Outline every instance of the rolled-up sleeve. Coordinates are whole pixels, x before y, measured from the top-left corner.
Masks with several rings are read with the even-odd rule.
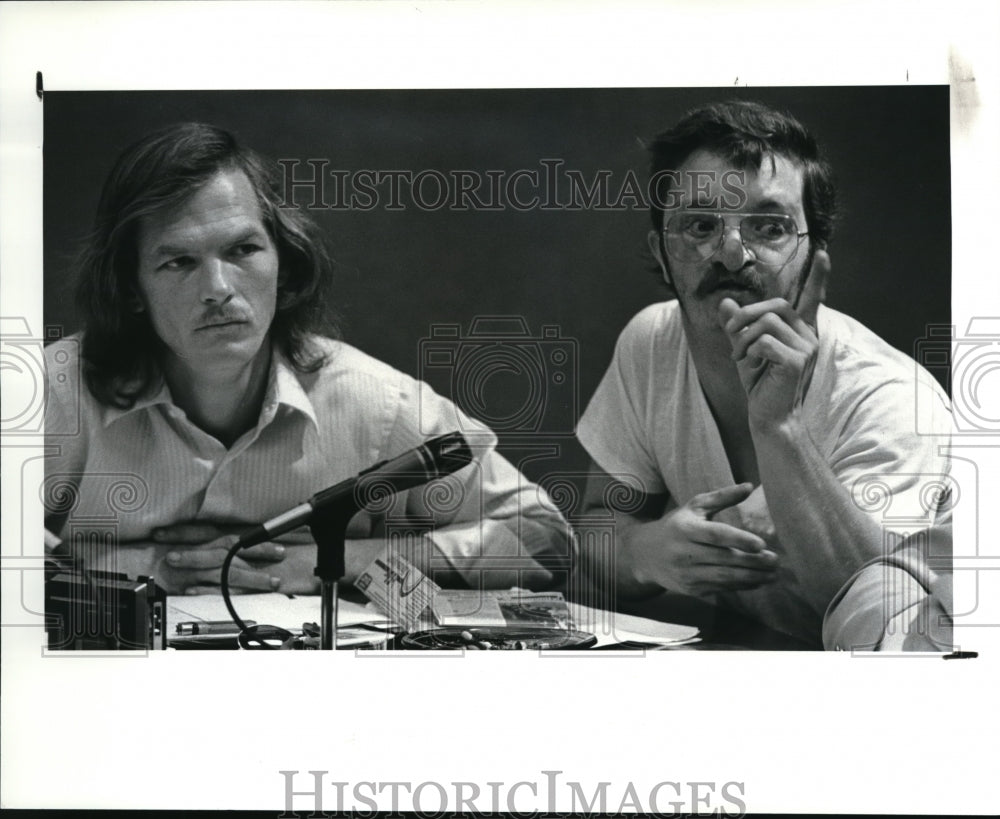
[[[952,643],[952,570],[946,566],[950,563],[952,545],[950,519],[903,542],[892,554],[871,561],[852,576],[829,605],[823,623],[823,646],[828,650],[874,651],[949,651]]]
[[[648,494],[658,494],[667,491],[649,440],[650,427],[647,388],[651,375],[643,369],[643,362],[650,362],[652,355],[649,348],[656,331],[656,312],[647,309],[636,316],[621,333],[615,347],[613,358],[577,426],[577,438],[591,457],[607,473],[632,475],[641,483]]]

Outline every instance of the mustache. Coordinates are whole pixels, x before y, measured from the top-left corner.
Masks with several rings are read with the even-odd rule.
[[[250,319],[243,311],[237,310],[216,308],[208,311],[202,315],[197,326],[203,327],[234,322],[245,322]]]
[[[763,298],[765,291],[763,279],[757,271],[751,266],[744,267],[738,271],[731,271],[718,262],[713,262],[706,274],[699,283],[694,292],[695,297],[704,299],[721,288],[733,286],[750,290],[758,296]]]

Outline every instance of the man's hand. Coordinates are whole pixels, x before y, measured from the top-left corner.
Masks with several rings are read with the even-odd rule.
[[[667,590],[697,596],[723,591],[755,588],[775,580],[778,558],[758,535],[711,519],[713,515],[745,500],[752,493],[753,485],[745,483],[697,495],[686,504],[656,521],[635,525],[629,534],[629,555],[636,581],[645,585],[657,585]]]
[[[815,252],[809,274],[797,310],[784,299],[778,298],[741,307],[732,299],[723,299],[719,307],[719,320],[730,341],[742,384],[747,394],[750,422],[759,426],[779,423],[789,417],[802,400],[814,367],[819,345],[815,330],[817,309],[824,296],[830,265],[828,253],[820,249]]]
[[[134,576],[141,574],[151,575],[170,594],[218,593],[221,582],[221,567],[227,552],[237,540],[239,527],[216,525],[204,522],[190,522],[158,528],[153,533],[153,542],[131,543],[118,546],[105,562],[105,567]],[[230,588],[235,593],[274,591],[283,585],[281,575],[273,569],[285,558],[285,547],[278,544],[266,543],[241,551],[232,562],[229,575]]]
[[[766,500],[762,484],[758,485],[749,496],[735,507],[738,511],[741,519],[741,528],[762,538],[767,545],[771,546],[777,543],[776,530]]]

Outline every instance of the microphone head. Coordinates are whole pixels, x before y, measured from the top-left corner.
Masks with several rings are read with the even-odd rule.
[[[342,494],[351,499],[357,509],[364,508],[375,514],[386,512],[391,504],[394,493],[422,485],[455,472],[471,463],[473,456],[472,450],[464,437],[457,431],[424,442],[419,446],[388,461],[382,462],[359,474],[356,480],[347,482],[324,492],[331,495]],[[319,502],[326,503],[325,497]]]
[[[466,466],[473,461],[473,453],[465,437],[460,432],[456,431],[438,437],[425,442],[423,446],[428,451],[431,462],[439,476],[453,473]]]

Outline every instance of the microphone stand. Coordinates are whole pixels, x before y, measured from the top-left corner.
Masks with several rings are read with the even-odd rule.
[[[351,495],[341,503],[331,504],[314,512],[308,524],[317,547],[317,564],[313,572],[320,580],[321,607],[320,650],[337,650],[338,581],[345,575],[345,539],[347,526],[359,508]]]
[[[345,549],[346,529],[352,517],[370,502],[455,472],[472,462],[473,454],[467,440],[458,432],[452,432],[430,440],[418,447],[390,461],[382,461],[359,474],[356,479],[349,479],[315,494],[310,500],[256,527],[241,537],[225,557],[222,575],[222,593],[230,614],[237,624],[244,627],[229,598],[227,577],[230,565],[238,551],[282,534],[307,523],[317,547],[317,564],[313,572],[320,582],[321,606],[320,649],[331,650],[336,648],[338,584],[345,574]]]

